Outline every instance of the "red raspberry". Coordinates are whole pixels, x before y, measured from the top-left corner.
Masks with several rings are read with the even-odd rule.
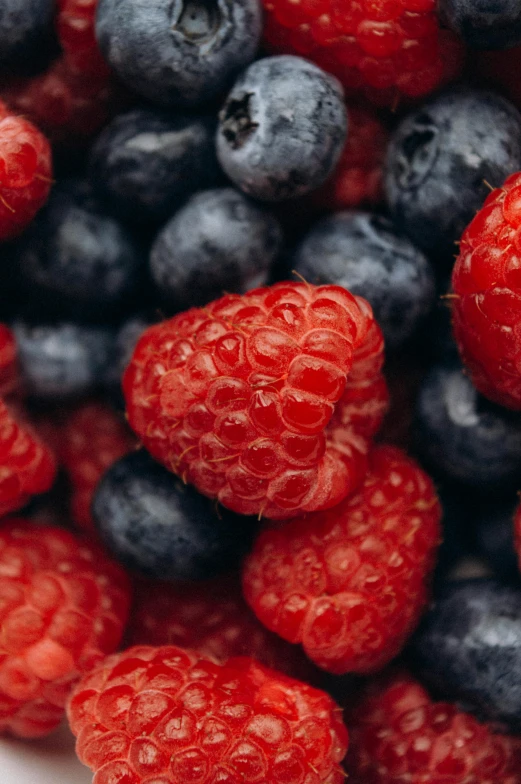
[[[234,656],[250,656],[267,666],[302,680],[308,680],[312,675],[312,666],[304,656],[300,648],[289,644],[262,626],[243,599],[240,582],[234,574],[198,583],[179,582],[175,583],[144,582],[138,586],[130,630],[131,644],[164,645],[174,645],[196,651],[201,655],[222,663]]]
[[[41,132],[23,117],[14,116],[4,104],[0,102],[0,241],[12,238],[23,230],[46,201],[52,180],[52,165],[50,145]]]
[[[266,13],[264,37],[267,46],[272,52],[297,54],[311,60],[338,77],[348,93],[363,90],[371,99],[383,104],[395,104],[399,97],[415,98],[427,95],[443,83],[455,77],[461,69],[463,58],[463,46],[451,31],[440,29],[436,11],[436,0],[304,0],[298,3],[291,0],[263,0]]]
[[[67,416],[64,423],[59,429],[59,457],[69,477],[73,492],[71,501],[73,522],[87,531],[93,532],[95,528],[90,509],[92,497],[100,478],[113,463],[135,447],[135,439],[123,419],[119,417],[111,407],[102,402],[93,401],[82,403]]]
[[[0,91],[3,100],[16,111],[27,116],[48,135],[52,142],[71,146],[84,144],[103,127],[110,118],[123,105],[118,87],[104,75],[80,73],[73,68],[65,56],[54,62],[45,73],[26,79],[18,79],[8,83]]]
[[[57,17],[57,29],[59,41],[66,60],[73,70],[88,75],[108,77],[110,70],[102,56],[97,44],[95,33],[95,18],[98,0],[58,0]]]
[[[279,528],[268,528],[262,532],[244,565],[243,584],[245,598],[262,622],[289,642],[302,643],[307,656],[320,667],[335,674],[350,672],[367,673],[381,668],[398,653],[416,625],[428,599],[429,582],[440,538],[440,507],[431,481],[412,460],[395,447],[379,446],[370,454],[369,471],[359,492],[333,509],[296,519]]]
[[[315,206],[333,211],[361,206],[375,206],[383,199],[382,178],[382,171],[388,140],[388,132],[373,111],[362,106],[348,105],[349,131],[346,144],[338,164],[331,177],[317,190],[310,194],[309,198]]]
[[[521,784],[521,741],[515,737],[497,734],[494,729],[447,703],[433,702],[421,685],[405,672],[373,681],[360,703],[350,717],[351,737],[350,749],[346,762],[347,770],[355,784],[449,784]]]
[[[333,505],[350,493],[363,478],[370,439],[380,424],[386,407],[387,393],[381,370],[384,341],[367,302],[336,286],[316,286],[300,283],[283,283],[244,294],[226,296],[199,310],[195,308],[148,329],[140,339],[123,379],[129,422],[154,457],[209,497],[216,497],[226,507],[240,513],[280,519]]]
[[[14,336],[8,327],[4,324],[0,323],[0,395],[5,396],[13,392],[17,385],[18,381],[18,377],[16,355],[16,342]]]
[[[521,409],[521,272],[518,254],[521,250],[521,172],[508,177],[503,186],[490,193],[484,204],[462,236],[459,255],[453,271],[452,285],[455,296],[453,302],[453,324],[455,337],[462,357],[478,390],[491,400],[513,409]]]
[[[44,443],[37,438],[29,426],[20,424],[12,415],[2,400],[0,400],[0,517],[25,505],[32,495],[45,492],[51,487],[57,471],[53,455]]]
[[[128,613],[130,596],[128,580],[122,569],[110,560],[96,547],[77,539],[65,530],[33,524],[28,520],[12,519],[4,522],[0,532],[0,729],[22,737],[36,737],[47,734],[57,726],[63,717],[65,703],[72,686],[82,673],[88,671],[119,644]]]
[[[347,732],[341,720],[341,711],[325,693],[268,669],[247,658],[234,658],[223,666],[173,646],[156,648],[141,646],[112,656],[79,683],[70,702],[68,712],[72,731],[77,737],[76,749],[79,759],[95,771],[94,784],[172,784],[179,781],[188,784],[244,784],[258,782],[274,784],[343,784],[345,775],[340,765],[347,749]]]

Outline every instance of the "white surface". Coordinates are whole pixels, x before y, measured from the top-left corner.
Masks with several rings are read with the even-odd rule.
[[[77,759],[74,752],[74,739],[67,728],[64,726],[47,738],[34,741],[22,741],[9,738],[0,738],[0,784],[92,784],[92,772],[82,765]]]

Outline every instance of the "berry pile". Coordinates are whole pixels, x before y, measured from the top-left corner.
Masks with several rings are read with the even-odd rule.
[[[521,315],[521,9],[516,0],[23,0],[0,2],[0,727],[0,734],[26,740],[48,736],[65,719],[76,738],[76,760],[93,771],[93,784],[342,784],[347,775],[354,784],[521,784]],[[53,759],[38,775],[39,784],[67,784]]]

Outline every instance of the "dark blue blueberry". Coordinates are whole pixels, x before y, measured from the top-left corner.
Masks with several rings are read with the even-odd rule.
[[[409,235],[418,247],[437,255],[449,266],[457,249],[454,245],[489,193],[489,186],[500,187],[508,175],[521,169],[521,116],[508,101],[490,92],[462,88],[448,91],[428,102],[406,117],[396,130],[389,145],[385,170],[385,189],[390,210],[397,228]]]
[[[48,202],[16,246],[17,273],[29,298],[43,303],[51,315],[63,318],[101,320],[128,307],[140,292],[146,273],[146,254],[133,235],[124,226],[102,212],[82,183],[72,183],[55,186]]]
[[[319,186],[331,173],[341,154],[346,136],[347,118],[342,88],[337,80],[306,60],[292,56],[279,56],[262,59],[254,63],[239,76],[219,115],[219,126],[217,134],[217,154],[224,171],[236,185],[249,195],[266,201],[279,201],[300,196]]]
[[[114,348],[114,333],[108,328],[90,327],[69,323],[33,326],[16,321],[13,328],[17,343],[18,356],[22,379],[29,394],[37,398],[51,400],[88,394],[105,384],[105,378],[112,361]]]
[[[417,401],[415,426],[418,450],[426,464],[434,473],[473,487],[477,490],[488,491],[510,486],[517,486],[521,473],[521,415],[489,402],[478,393],[459,364],[435,365],[426,376],[421,386]]]
[[[314,283],[339,285],[368,300],[382,329],[388,347],[397,348],[413,335],[419,323],[429,312],[434,301],[435,283],[431,266],[421,251],[417,250],[407,238],[396,235],[391,223],[383,217],[360,212],[340,212],[320,220],[306,236],[296,251],[293,268],[309,282]]]
[[[123,410],[125,406],[121,385],[123,374],[131,358],[137,342],[142,334],[153,321],[144,315],[136,315],[122,324],[117,332],[113,347],[112,358],[105,377],[106,390],[115,406]]]
[[[227,89],[237,73],[253,59],[257,50],[262,29],[262,14],[259,0],[99,0],[96,21],[96,34],[102,53],[117,74],[129,87],[155,103],[164,107],[200,105]]]
[[[497,578],[503,581],[518,581],[520,577],[517,554],[514,547],[514,513],[519,500],[516,494],[512,497],[508,496],[507,500],[494,498],[476,504],[473,515],[474,542],[476,551],[489,565]]]
[[[464,709],[473,711],[482,719],[503,721],[514,730],[521,729],[521,588],[504,585],[492,578],[449,582],[444,585],[412,641],[411,658],[414,668],[438,697],[463,704]]]
[[[439,12],[442,19],[446,24],[459,34],[470,47],[489,50],[507,48],[521,44],[521,5],[519,0],[439,0]]]
[[[126,456],[114,464],[101,479],[94,497],[92,511],[102,538],[113,555],[126,566],[149,576],[165,580],[182,579],[195,580],[208,578],[237,566],[251,544],[254,527],[251,520],[217,508],[213,501],[204,497],[154,461],[143,449]]]
[[[93,147],[90,158],[90,178],[94,187],[111,212],[124,219],[156,223],[166,220],[187,197],[196,191],[216,184],[219,176],[215,150],[215,120],[170,114],[157,110],[138,108],[116,117],[102,132]]]
[[[3,0],[0,4],[0,67],[6,70],[27,71],[31,63],[40,65],[48,55],[53,37],[53,29],[55,6],[54,0]]]
[[[172,310],[183,310],[192,306],[204,305],[227,292],[243,292],[267,282],[272,264],[282,244],[282,230],[272,214],[231,187],[197,193],[166,225],[159,234],[152,248],[150,259],[152,277],[161,296]]]

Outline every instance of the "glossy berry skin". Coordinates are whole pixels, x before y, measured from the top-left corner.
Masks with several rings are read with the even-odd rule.
[[[170,583],[143,581],[136,586],[133,611],[128,638],[132,644],[149,645],[172,645],[197,651],[200,655],[222,663],[235,656],[250,656],[266,666],[308,682],[313,668],[298,646],[289,644],[265,628],[257,619],[242,597],[242,589],[236,573],[198,582],[174,582]]]
[[[192,309],[147,330],[139,341],[123,380],[129,422],[152,455],[198,490],[236,512],[280,519],[334,505],[356,488],[365,473],[366,452],[386,410],[387,392],[381,372],[383,341],[368,303],[335,286],[316,287],[302,283],[281,283],[242,295],[228,295],[201,309]]]
[[[103,207],[88,194],[88,189],[83,181],[70,180],[55,186],[47,204],[15,248],[17,274],[27,297],[37,302],[44,301],[46,312],[52,316],[64,319],[102,321],[127,310],[142,289],[145,276],[146,259],[144,251],[131,231],[104,212]]]
[[[51,325],[32,325],[19,321],[12,325],[17,344],[21,379],[28,393],[36,398],[53,401],[92,393],[102,385],[112,361],[114,338],[112,330],[106,327],[94,327],[64,322]]]
[[[388,140],[388,132],[376,114],[369,107],[348,102],[348,135],[342,154],[330,178],[309,197],[316,207],[333,211],[364,206],[375,206],[383,200],[383,168]]]
[[[219,177],[214,144],[215,124],[212,118],[173,114],[151,108],[136,108],[115,117],[98,137],[90,153],[89,175],[92,184],[110,212],[128,221],[148,221],[155,225],[168,219],[186,198],[196,191],[216,184]]]
[[[120,87],[108,76],[79,73],[65,56],[54,61],[45,72],[30,78],[16,79],[7,83],[0,91],[0,97],[15,111],[29,118],[54,143],[64,148],[75,150],[85,146],[116,112],[121,111],[123,99]]]
[[[198,106],[218,96],[229,87],[234,78],[255,56],[259,42],[262,24],[260,3],[255,0],[218,0],[210,5],[180,0],[130,0],[124,3],[117,0],[99,0],[96,21],[96,36],[105,59],[125,84],[155,104],[166,107],[186,106],[191,107]]]
[[[521,417],[491,403],[479,394],[459,363],[435,364],[422,381],[416,404],[415,431],[417,446],[424,460],[435,473],[478,489],[491,491],[507,487],[517,487],[521,468]]]
[[[13,115],[6,105],[0,102],[0,242],[9,239],[21,233],[46,201],[52,180],[52,168],[51,149],[47,140],[39,130],[25,118]]]
[[[516,733],[521,725],[521,590],[518,585],[506,585],[494,579],[481,578],[448,583],[439,590],[434,603],[414,638],[411,651],[411,660],[424,681],[442,697],[462,702],[479,717],[509,725]]]
[[[331,0],[319,0],[313,3],[291,3],[286,0],[263,0],[267,16],[263,40],[271,52],[298,54],[311,60],[338,77],[349,94],[363,92],[376,103],[396,105],[398,101],[425,96],[456,75],[461,67],[462,47],[453,33],[441,29],[436,15],[436,0],[397,0],[390,2],[363,0],[338,4]]]
[[[341,285],[352,293],[364,297],[370,304],[384,336],[386,347],[396,349],[412,336],[433,305],[435,294],[435,282],[432,268],[425,256],[406,237],[397,235],[392,223],[382,216],[362,212],[346,211],[327,216],[313,226],[296,249],[292,268],[310,283]]]
[[[500,734],[494,727],[481,723],[451,703],[434,701],[420,683],[406,672],[396,672],[379,678],[369,684],[355,708],[348,713],[351,727],[350,748],[346,761],[346,770],[356,784],[468,784],[519,784],[521,777],[519,770],[521,755],[521,743],[517,737]]]
[[[135,440],[123,419],[109,406],[101,401],[94,400],[82,403],[66,415],[64,423],[59,429],[58,437],[60,461],[69,478],[72,490],[71,505],[71,512],[73,523],[91,533],[95,532],[95,526],[91,513],[91,503],[97,484],[107,469],[120,458],[135,448]]]
[[[141,450],[127,455],[112,465],[99,482],[92,503],[92,513],[99,532],[106,545],[118,560],[131,569],[150,577],[165,580],[204,580],[236,567],[240,559],[250,546],[255,526],[251,521],[217,509],[216,505],[191,488],[184,486],[180,480],[154,461],[145,451]]]
[[[108,77],[110,71],[98,47],[95,36],[95,19],[98,0],[57,0],[57,9],[56,28],[64,59],[72,70],[87,77]]]
[[[416,245],[431,254],[436,254],[444,267],[450,266],[457,249],[454,243],[460,240],[463,231],[487,197],[490,185],[497,188],[508,175],[521,168],[521,116],[509,102],[494,93],[465,87],[446,91],[409,114],[395,130],[388,148],[384,180],[387,201],[395,226],[409,236]]]
[[[288,522],[284,527],[266,528],[260,535],[243,567],[243,587],[245,598],[262,622],[289,642],[301,643],[308,657],[320,667],[331,673],[369,673],[379,669],[396,656],[415,627],[428,600],[429,586],[441,533],[439,525],[441,510],[431,481],[410,458],[393,446],[378,446],[370,454],[368,474],[357,494],[332,509]]]
[[[1,598],[0,626],[1,630],[0,655],[0,731],[28,738],[46,735],[58,726],[63,717],[65,704],[72,687],[82,673],[88,671],[118,646],[128,615],[130,600],[130,587],[125,573],[98,548],[74,537],[65,530],[13,518],[4,521],[0,530]]]
[[[518,333],[518,325],[521,313],[521,278],[518,271],[519,228],[521,224],[521,173],[508,177],[502,187],[490,193],[483,207],[467,228],[461,239],[460,252],[452,273],[452,285],[455,296],[453,303],[453,329],[460,353],[474,384],[482,394],[501,405],[521,411],[521,337]]]
[[[221,188],[197,193],[173,217],[158,234],[151,249],[150,264],[152,278],[162,299],[175,312],[195,306],[201,306],[226,293],[240,293],[267,284],[273,262],[281,249],[283,237],[279,223],[272,214],[248,199],[240,192],[232,188]]]
[[[0,401],[0,516],[20,508],[28,502],[31,496],[49,490],[55,478],[56,466],[53,454],[28,425],[17,420],[1,399]]]
[[[280,56],[261,59],[252,64],[239,76],[220,111],[217,135],[217,155],[222,168],[235,185],[251,196],[266,201],[281,201],[301,196],[322,184],[333,171],[341,155],[347,133],[347,119],[342,89],[337,80],[303,58],[290,56]]]
[[[68,714],[72,730],[77,737],[76,751],[80,759],[97,773],[93,779],[98,783],[120,780],[130,784],[153,781],[168,784],[184,781],[195,784],[259,782],[302,782],[309,784],[342,784],[345,774],[339,765],[347,749],[347,732],[340,718],[341,711],[325,693],[269,669],[246,657],[232,659],[224,666],[173,646],[159,647],[138,646],[112,656],[79,683],[69,705]]]
[[[460,35],[468,46],[479,49],[492,50],[515,46],[521,44],[521,9],[517,0],[495,0],[494,4],[487,0],[445,0],[439,0],[439,12],[442,19],[450,28]]]
[[[13,334],[7,325],[0,323],[0,395],[4,397],[16,389],[18,382],[18,369],[16,353],[16,342]]]
[[[43,56],[48,54],[49,45],[52,39],[54,4],[53,0],[3,0],[0,10],[0,66],[3,71],[21,70],[27,68],[28,62],[36,61],[38,65]]]

